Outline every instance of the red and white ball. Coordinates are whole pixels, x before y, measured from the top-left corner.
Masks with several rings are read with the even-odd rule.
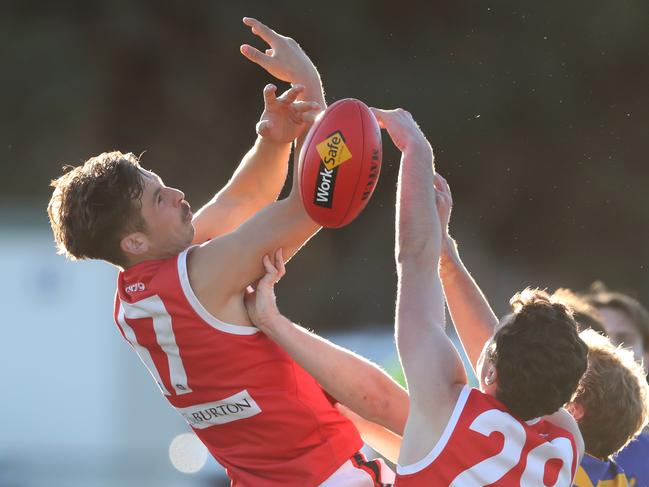
[[[300,184],[301,194],[306,211],[315,222],[324,227],[335,228],[344,226],[354,220],[367,204],[373,192],[379,177],[382,158],[382,149],[380,128],[374,116],[365,104],[355,99],[343,99],[331,105],[319,117],[311,128],[306,138],[299,158]]]

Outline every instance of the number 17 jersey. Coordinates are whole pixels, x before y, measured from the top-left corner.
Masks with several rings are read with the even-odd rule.
[[[446,427],[436,445],[422,460],[410,465],[398,465],[395,487],[448,487],[482,487],[486,486],[503,487],[570,487],[577,467],[578,456],[574,439],[571,433],[542,419],[522,421],[511,415],[505,406],[495,398],[469,386],[464,386]]]
[[[363,446],[356,428],[336,410],[317,382],[281,349],[256,328],[225,323],[210,314],[197,299],[187,277],[187,250],[173,258],[143,262],[120,273],[115,306],[115,316],[119,329],[147,367],[167,400],[185,419],[212,454],[227,470],[235,487],[297,486],[318,485],[332,474]]]

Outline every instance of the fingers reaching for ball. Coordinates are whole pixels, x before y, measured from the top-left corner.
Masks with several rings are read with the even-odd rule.
[[[430,150],[430,145],[412,116],[409,112],[401,108],[390,110],[386,110],[375,108],[370,108],[378,122],[380,127],[386,129],[392,140],[399,150],[403,152],[411,147],[416,147]]]

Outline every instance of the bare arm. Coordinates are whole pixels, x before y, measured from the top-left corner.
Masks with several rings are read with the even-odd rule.
[[[437,264],[441,248],[441,228],[435,205],[433,154],[430,145],[410,115],[402,110],[389,111],[373,110],[378,121],[389,133],[393,141],[402,153],[397,193],[396,252],[398,283],[396,319],[396,332],[397,346],[407,381],[410,398],[410,409],[399,459],[402,464],[414,463],[424,457],[440,436],[449,418],[462,386],[466,383],[466,377],[459,354],[444,331],[444,298]]]
[[[195,230],[194,243],[201,243],[236,229],[241,223],[265,206],[276,200],[285,182],[291,143],[294,137],[300,134],[313,119],[320,107],[316,103],[295,102],[296,97],[305,89],[299,85],[289,90],[277,99],[273,85],[268,85],[264,91],[265,110],[257,127],[259,135],[255,144],[244,157],[229,182],[214,198],[197,212],[193,220]]]
[[[188,265],[189,279],[193,289],[201,303],[213,314],[224,321],[245,325],[248,318],[243,307],[243,297],[246,286],[260,278],[264,273],[262,257],[278,248],[283,248],[288,257],[293,256],[320,227],[311,220],[304,209],[299,191],[295,186],[288,198],[272,203],[258,212],[234,231],[221,237],[213,239],[194,250],[189,256]]]
[[[363,441],[392,462],[397,463],[402,440],[402,436],[391,431],[378,424],[371,422],[360,416],[342,404],[338,404],[336,407],[342,414],[352,421],[361,435]]]
[[[442,230],[442,246],[440,266],[440,273],[447,305],[452,319],[467,355],[475,370],[485,342],[491,337],[498,321],[486,298],[460,258],[456,243],[449,235],[448,227],[452,205],[452,198],[449,186],[445,179],[440,175],[436,173],[434,183],[436,191],[436,202]]]
[[[231,232],[210,241],[192,252],[189,261],[189,277],[193,288],[202,304],[212,313],[221,319],[246,325],[247,321],[242,298],[245,286],[263,276],[262,256],[271,253],[278,248],[283,248],[288,259],[320,228],[308,216],[303,206],[298,186],[299,169],[295,168],[290,197],[274,202],[261,209]],[[281,79],[290,81],[303,71],[308,74],[301,96],[314,101],[324,108],[324,98],[319,76],[315,67],[294,40],[280,35],[256,20],[247,18],[243,20],[259,36],[271,46],[264,54],[247,45],[242,46],[241,51],[249,59],[263,67],[271,74]],[[304,129],[296,142],[295,159],[297,163],[305,132]]]
[[[246,306],[253,323],[270,338],[279,345],[302,367],[320,383],[324,390],[362,417],[402,434],[408,412],[408,394],[392,378],[375,364],[347,349],[340,347],[293,323],[281,314],[277,308],[274,292],[274,285],[285,273],[281,249],[275,255],[275,264],[266,255],[263,260],[266,274],[259,282],[255,293],[249,293],[246,297]]]
[[[200,243],[233,230],[261,208],[276,200],[285,182],[292,141],[302,132],[304,123],[312,122],[317,110],[326,108],[319,73],[311,61],[294,40],[280,35],[257,20],[244,18],[244,22],[256,34],[269,44],[271,55],[263,54],[246,44],[240,49],[244,56],[258,64],[276,78],[293,84],[293,88],[276,99],[276,87],[270,83],[264,90],[265,109],[257,126],[258,137],[254,145],[244,157],[228,184],[197,212],[193,222],[196,229],[194,243]]]

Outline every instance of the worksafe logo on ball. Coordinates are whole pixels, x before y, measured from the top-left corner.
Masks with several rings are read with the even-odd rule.
[[[326,169],[332,170],[352,158],[352,155],[345,143],[343,134],[338,130],[316,146],[316,148]]]
[[[314,204],[322,207],[331,208],[333,204],[333,196],[337,171],[339,166],[351,159],[352,155],[349,149],[346,145],[342,132],[338,130],[317,145],[316,148],[321,159],[320,167],[316,181],[316,190],[314,200]]]

